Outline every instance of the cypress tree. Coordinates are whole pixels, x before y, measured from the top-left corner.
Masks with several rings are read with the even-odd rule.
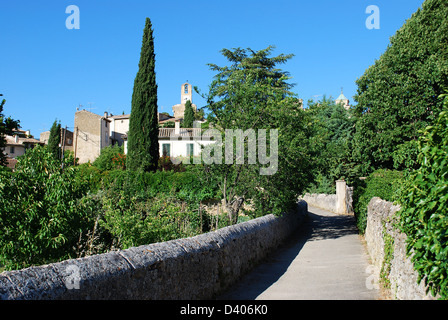
[[[128,136],[127,158],[126,167],[131,170],[156,171],[159,157],[158,132],[157,93],[157,88],[155,70],[155,58],[153,32],[152,25],[150,19],[146,17],[146,22],[143,34],[141,53],[139,64],[139,69],[135,78],[132,99],[131,112]]]
[[[194,117],[194,111],[190,100],[188,100],[185,105],[184,116],[183,123],[183,127],[186,128],[191,128],[193,127]]]
[[[55,159],[60,159],[60,149],[59,145],[61,140],[61,124],[56,121],[58,120],[55,120],[50,130],[50,134],[48,142],[48,147]]]

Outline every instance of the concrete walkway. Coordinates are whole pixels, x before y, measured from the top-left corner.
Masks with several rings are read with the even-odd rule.
[[[274,300],[371,300],[380,298],[379,290],[366,288],[366,279],[372,275],[366,272],[369,264],[366,250],[358,234],[353,216],[339,216],[327,211],[309,206],[309,217],[305,223],[283,246],[264,263],[258,266],[239,283],[218,299],[241,300],[261,300],[265,299]]]

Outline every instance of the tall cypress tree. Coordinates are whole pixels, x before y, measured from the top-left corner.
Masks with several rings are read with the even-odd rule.
[[[191,128],[193,127],[194,117],[194,111],[190,100],[188,100],[185,105],[184,116],[183,123],[183,127],[186,128]]]
[[[131,112],[128,136],[127,159],[126,167],[131,170],[155,171],[157,167],[159,156],[158,133],[157,92],[157,88],[155,70],[155,63],[154,42],[152,25],[150,19],[146,17],[146,22],[143,34],[142,46],[138,72],[135,79],[132,100]]]
[[[60,159],[61,153],[60,146],[59,146],[61,139],[61,124],[56,121],[58,120],[55,120],[50,130],[50,133],[48,143],[48,147],[55,159]]]

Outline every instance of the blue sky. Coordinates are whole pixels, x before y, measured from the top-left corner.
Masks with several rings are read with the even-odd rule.
[[[282,67],[294,78],[289,82],[296,84],[293,91],[305,101],[325,95],[337,98],[342,86],[351,103],[356,92],[356,81],[381,55],[387,47],[389,39],[422,4],[424,0],[278,0],[274,1],[256,0],[192,0],[188,1],[168,0],[94,0],[12,1],[0,0],[0,92],[7,101],[4,113],[20,120],[23,128],[38,138],[41,132],[49,130],[54,120],[59,119],[62,125],[73,129],[75,111],[79,105],[100,115],[105,111],[115,114],[130,113],[133,84],[138,67],[143,29],[146,17],[150,17],[154,28],[159,111],[172,113],[172,105],[180,103],[180,86],[186,81],[206,92],[214,74],[208,68],[207,63],[223,65],[227,62],[220,53],[220,49],[241,47],[259,50],[273,44],[276,48],[272,55],[293,53],[295,57]],[[68,15],[65,10],[68,5],[77,5],[80,11],[80,29],[67,29],[65,23]],[[376,5],[380,10],[380,29],[367,29],[365,23],[369,15],[365,12],[368,5]],[[200,107],[206,103],[195,93],[192,101]]]

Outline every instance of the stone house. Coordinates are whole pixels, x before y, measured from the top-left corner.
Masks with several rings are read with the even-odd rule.
[[[6,146],[3,150],[7,158],[8,163],[7,167],[14,168],[17,161],[17,157],[25,154],[28,149],[32,149],[37,145],[44,145],[40,140],[35,139],[31,136],[30,131],[24,131],[19,129],[15,131],[13,135],[5,135],[6,141]]]

